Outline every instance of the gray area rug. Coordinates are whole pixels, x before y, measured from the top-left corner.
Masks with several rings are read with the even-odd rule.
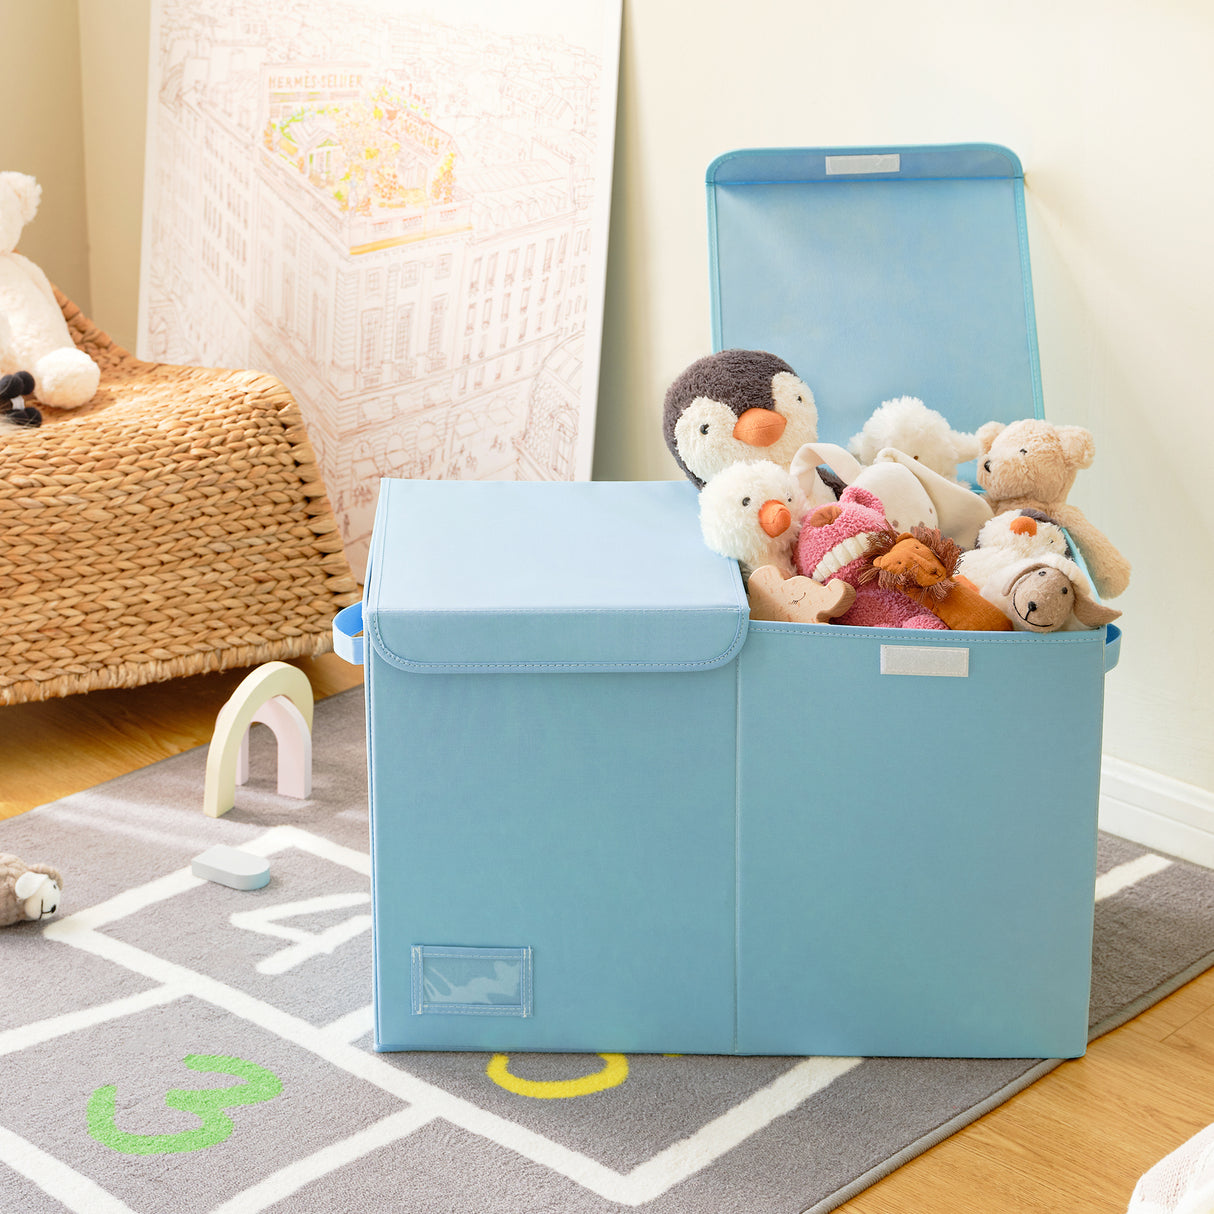
[[[25,1214],[342,1214],[415,1211],[427,1214],[589,1214],[634,1209],[653,1214],[793,1214],[830,1210],[899,1165],[1010,1097],[1054,1066],[1052,1061],[440,1054],[375,1054],[370,1047],[370,936],[362,697],[357,689],[316,705],[314,796],[303,802],[276,795],[274,742],[265,728],[254,731],[251,777],[228,816],[210,820],[201,813],[205,747],[0,824],[0,849],[60,867],[65,881],[61,913],[50,921],[0,929],[4,999],[0,1017],[0,1210]],[[1102,836],[1091,1019],[1093,1036],[1115,1027],[1214,962],[1214,873]],[[269,886],[245,893],[192,878],[190,859],[219,842],[262,853],[272,865]]]

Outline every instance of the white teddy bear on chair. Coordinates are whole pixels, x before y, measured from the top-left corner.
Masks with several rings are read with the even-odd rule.
[[[51,286],[43,270],[14,250],[23,228],[35,216],[41,197],[41,188],[33,177],[19,172],[0,172],[0,375],[24,371],[33,375],[35,396],[41,403],[59,408],[74,408],[89,402],[98,388],[100,371],[96,363],[74,344]]]

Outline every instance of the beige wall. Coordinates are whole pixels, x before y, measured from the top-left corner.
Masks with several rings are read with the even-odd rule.
[[[753,0],[702,0],[691,11],[678,0],[626,3],[607,317],[595,473],[598,478],[669,477],[673,470],[659,435],[663,387],[709,345],[704,169],[717,154],[735,147],[992,141],[1012,147],[1026,166],[1030,235],[1047,416],[1093,429],[1098,444],[1095,466],[1080,474],[1072,497],[1130,558],[1136,570],[1131,589],[1118,600],[1126,632],[1121,662],[1107,681],[1105,747],[1109,754],[1214,791],[1214,564],[1202,558],[1214,542],[1214,501],[1207,488],[1213,450],[1208,373],[1214,326],[1214,157],[1206,150],[1214,98],[1214,7],[1191,0],[1038,0],[975,4],[968,0]],[[1000,705],[991,702],[991,732],[999,731]],[[813,367],[797,369],[813,387]]]
[[[1214,159],[1208,149],[1208,118],[1214,111],[1214,9],[1198,0],[991,0],[868,0],[698,0],[625,0],[617,156],[595,475],[601,479],[668,478],[676,474],[660,438],[660,406],[666,383],[709,347],[704,170],[717,153],[743,146],[991,141],[1010,145],[1026,165],[1030,232],[1047,413],[1056,421],[1088,425],[1097,437],[1097,460],[1071,495],[1135,563],[1134,584],[1119,601],[1127,633],[1120,666],[1107,680],[1106,752],[1214,791],[1214,645],[1208,604],[1214,599],[1214,506],[1204,494],[1211,455],[1207,374],[1214,303]],[[134,269],[138,261],[147,0],[89,0],[80,7],[94,297],[98,320],[128,343],[135,333]],[[5,22],[28,7],[19,0],[0,0]],[[71,216],[63,217],[64,242],[81,237]],[[991,701],[991,733],[999,730],[1000,704]],[[43,1],[38,18],[62,8]],[[937,752],[948,735],[926,739]],[[813,387],[813,368],[797,368]]]
[[[136,341],[140,263],[143,172],[146,127],[149,0],[84,0],[79,6],[81,59],[83,90],[90,276],[94,319],[120,344],[134,351]]]
[[[20,171],[36,176],[44,191],[38,213],[22,234],[18,249],[42,267],[54,283],[87,312],[90,304],[87,239],[79,42],[76,0],[0,0],[0,34],[9,64],[4,87],[0,126],[0,171]]]

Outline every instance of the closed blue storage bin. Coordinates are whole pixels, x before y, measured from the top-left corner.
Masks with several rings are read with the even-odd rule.
[[[380,1048],[583,1049],[597,1041],[614,1051],[729,1052],[734,1041],[732,971],[734,954],[736,657],[746,637],[747,612],[737,568],[707,551],[699,537],[695,491],[687,484],[382,482],[365,598],[374,910],[376,1039]],[[427,955],[453,948],[498,951],[427,966]]]
[[[1116,661],[1118,630],[1052,634],[925,632],[750,622],[738,566],[709,552],[699,534],[697,491],[689,483],[382,482],[364,602],[337,617],[337,647],[365,665],[373,868],[375,1035],[378,1049],[1072,1057],[1086,1046],[1104,673]],[[816,391],[822,439],[844,443],[883,398],[918,394],[961,429],[1041,411],[1019,164],[1002,148],[738,152],[709,169],[715,344],[779,352]]]

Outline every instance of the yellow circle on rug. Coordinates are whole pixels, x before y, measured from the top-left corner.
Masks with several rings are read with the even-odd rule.
[[[491,1060],[486,1069],[487,1076],[500,1086],[512,1093],[538,1099],[559,1099],[579,1097],[608,1089],[622,1084],[628,1076],[628,1063],[624,1054],[599,1054],[605,1065],[598,1071],[576,1079],[552,1081],[528,1080],[512,1074],[509,1069],[510,1055],[497,1053]]]

